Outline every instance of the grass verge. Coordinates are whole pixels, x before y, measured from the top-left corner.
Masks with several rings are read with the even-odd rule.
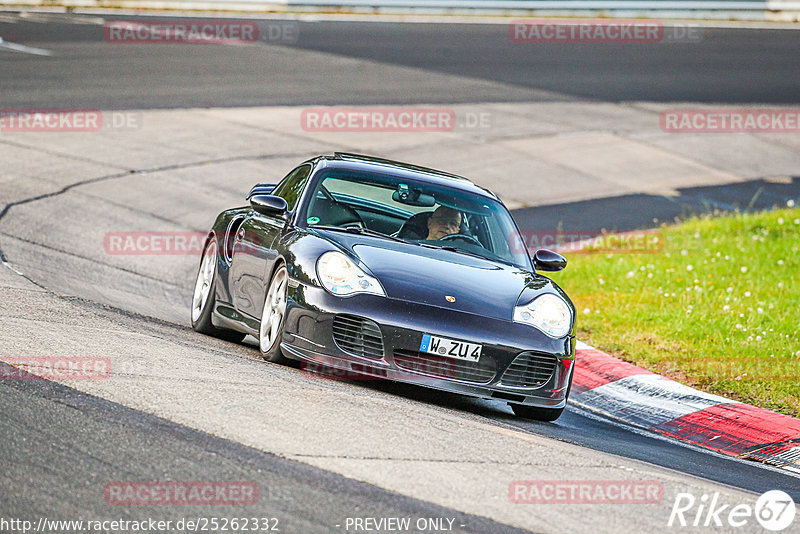
[[[800,277],[800,209],[783,209],[769,212],[694,218],[677,225],[662,226],[656,236],[660,244],[629,253],[565,252],[570,262],[566,270],[551,277],[569,293],[576,305],[578,339],[625,360],[694,387],[800,418],[800,285],[794,277]]]

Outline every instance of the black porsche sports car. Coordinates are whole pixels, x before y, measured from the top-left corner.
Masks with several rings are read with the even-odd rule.
[[[249,333],[257,338],[264,358],[275,363],[288,358],[315,365],[328,365],[363,376],[413,383],[470,396],[507,401],[518,416],[551,421],[559,416],[567,403],[574,365],[574,305],[558,285],[535,271],[559,271],[567,265],[564,256],[540,249],[530,258],[510,213],[495,195],[462,177],[413,165],[353,154],[338,153],[311,159],[294,168],[279,184],[257,184],[248,194],[249,205],[224,211],[217,218],[205,243],[193,297],[191,318],[194,330],[239,342]]]

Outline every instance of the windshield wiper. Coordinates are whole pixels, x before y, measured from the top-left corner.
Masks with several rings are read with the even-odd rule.
[[[338,231],[362,235],[367,235],[387,239],[398,242],[407,243],[412,243],[401,238],[389,235],[373,230],[356,226],[344,227],[321,225],[316,226],[309,226],[309,228],[328,230]]]

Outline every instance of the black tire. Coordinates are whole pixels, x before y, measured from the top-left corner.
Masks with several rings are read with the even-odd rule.
[[[542,408],[524,405],[509,403],[516,416],[523,418],[546,422],[551,422],[557,420],[563,412],[566,406],[558,409],[548,408]],[[574,374],[574,368],[570,375],[569,383],[567,389],[565,402],[567,402],[571,391],[572,381]]]
[[[232,330],[216,328],[212,323],[211,317],[215,302],[215,290],[217,279],[216,273],[217,257],[217,247],[215,239],[210,239],[206,245],[201,260],[192,301],[191,320],[192,328],[198,332],[232,342],[241,342],[246,334]],[[207,256],[211,258],[212,263],[206,264]]]
[[[524,405],[510,403],[511,408],[518,417],[546,422],[552,422],[559,418],[565,408],[552,409],[554,408],[542,408]]]
[[[262,314],[259,331],[259,350],[266,361],[285,364],[289,361],[283,354],[280,347],[280,343],[286,321],[286,314],[288,298],[288,273],[285,265],[280,264],[275,270],[271,278],[265,297],[265,302]]]

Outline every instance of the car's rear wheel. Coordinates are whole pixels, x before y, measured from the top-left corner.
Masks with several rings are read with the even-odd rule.
[[[246,337],[244,333],[223,329],[216,328],[212,323],[211,316],[215,302],[216,271],[217,263],[217,247],[216,240],[210,239],[206,246],[202,257],[193,295],[191,315],[192,327],[196,331],[230,341],[239,342]]]
[[[280,343],[285,323],[288,298],[288,273],[285,265],[280,265],[273,275],[268,288],[263,309],[259,332],[259,347],[265,360],[276,363],[282,363],[287,361],[281,352]]]

